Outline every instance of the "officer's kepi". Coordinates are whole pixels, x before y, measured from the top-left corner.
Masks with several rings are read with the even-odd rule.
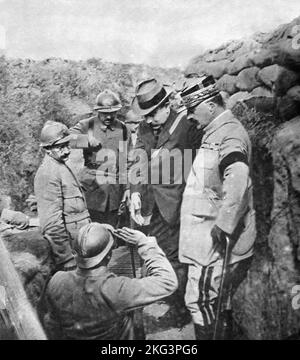
[[[195,82],[182,90],[180,94],[184,104],[187,109],[193,108],[198,105],[202,102],[219,94],[220,93],[216,86],[215,79],[211,76],[204,76],[200,78],[195,78]]]

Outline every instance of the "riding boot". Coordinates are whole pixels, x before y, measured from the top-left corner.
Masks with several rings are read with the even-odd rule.
[[[221,337],[225,340],[231,340],[233,337],[233,319],[232,310],[225,310],[222,315],[223,319],[223,337]]]
[[[196,324],[194,324],[194,327],[196,340],[212,340],[213,336],[213,332],[211,327],[209,326],[203,326]]]
[[[216,336],[216,340],[229,340],[233,338],[233,321],[232,310],[225,310],[220,314],[219,325],[217,329]]]

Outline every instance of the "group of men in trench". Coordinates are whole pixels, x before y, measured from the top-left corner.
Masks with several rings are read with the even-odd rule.
[[[251,174],[251,144],[247,133],[242,125],[226,107],[212,77],[204,75],[193,78],[177,95],[171,87],[163,85],[155,78],[142,81],[137,87],[126,122],[117,119],[122,106],[119,96],[110,90],[105,90],[97,96],[94,116],[80,121],[70,129],[61,123],[50,121],[46,122],[41,133],[41,145],[45,151],[45,156],[35,176],[34,187],[42,233],[51,245],[55,268],[46,289],[45,298],[47,309],[43,322],[49,337],[63,339],[138,339],[132,311],[157,301],[165,301],[169,310],[162,316],[177,328],[193,321],[196,339],[230,338],[231,334],[232,316],[231,299],[238,286],[245,277],[251,261],[255,236],[255,213],[253,208]],[[132,278],[114,275],[107,267],[117,239],[137,248],[145,269],[143,278]],[[152,173],[159,174],[165,166],[167,153],[173,152],[186,162],[181,168],[187,175],[180,174],[176,160],[168,162],[168,182],[158,175],[159,181],[152,181]],[[76,176],[69,161],[70,148],[83,149],[84,166]],[[130,210],[130,226],[119,227],[120,204],[126,204]],[[98,154],[106,149],[116,152],[115,162],[106,167],[108,159]],[[124,181],[124,171],[120,171],[120,152],[126,157],[128,181]],[[138,173],[137,181],[131,182],[128,173]],[[189,150],[190,157],[182,156]],[[115,181],[98,181],[107,178]]]

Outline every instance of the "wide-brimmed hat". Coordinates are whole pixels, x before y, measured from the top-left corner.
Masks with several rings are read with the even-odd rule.
[[[194,107],[198,105],[202,102],[219,94],[220,94],[219,90],[216,86],[215,79],[211,76],[206,76],[206,75],[199,78],[192,78],[188,86],[181,91],[181,97],[186,108],[190,108]]]
[[[92,268],[100,264],[114,246],[113,227],[108,224],[90,223],[80,229],[74,246],[76,253],[76,261],[79,268],[88,269]]]
[[[160,82],[153,78],[153,79],[146,80],[142,82],[137,86],[136,91],[136,95],[132,103],[132,108],[134,112],[140,115],[146,115],[150,113],[154,110],[160,105],[169,97],[173,90],[171,87],[167,87],[163,86]]]

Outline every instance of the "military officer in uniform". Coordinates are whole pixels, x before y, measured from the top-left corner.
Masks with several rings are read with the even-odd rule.
[[[130,131],[124,123],[117,119],[117,113],[122,107],[121,102],[117,94],[109,90],[105,90],[97,96],[95,110],[98,114],[87,119],[82,120],[70,129],[71,133],[77,134],[77,140],[72,142],[72,146],[76,148],[83,148],[84,163],[84,167],[79,176],[80,181],[84,189],[86,197],[88,209],[93,221],[112,224],[112,226],[116,226],[118,218],[118,210],[121,202],[129,201],[130,194],[129,185],[127,178],[127,159],[131,146],[131,136]]]
[[[140,279],[117,276],[108,270],[107,266],[114,246],[113,231],[112,226],[96,223],[92,223],[81,228],[75,247],[78,269],[70,272],[57,272],[51,280],[47,289],[47,295],[48,311],[44,323],[50,339],[97,340],[131,340],[137,338],[131,313],[134,309],[148,305],[173,293],[177,287],[177,281],[175,273],[165,255],[158,245],[155,238],[147,237],[141,232],[125,228],[121,229],[115,233],[122,240],[132,245],[137,246],[139,254],[146,264],[148,276]]]
[[[227,326],[231,316],[230,301],[239,284],[245,276],[253,254],[253,247],[256,235],[255,220],[255,212],[253,206],[251,175],[251,145],[248,134],[242,125],[234,116],[230,110],[226,110],[221,96],[215,85],[214,78],[204,76],[191,85],[181,94],[188,111],[188,119],[197,123],[197,128],[203,132],[201,145],[191,169],[183,195],[181,210],[181,218],[179,252],[179,258],[181,262],[188,265],[188,280],[185,298],[186,304],[192,316],[195,327],[195,331],[197,339],[211,339],[214,332],[217,302],[220,295],[219,290],[226,245],[228,240],[230,255],[225,290],[224,302],[227,306],[222,313],[222,321],[227,321]]]
[[[42,163],[37,172],[34,181],[34,190],[36,197],[41,230],[43,234],[50,242],[55,264],[57,269],[69,269],[75,266],[75,262],[72,250],[73,244],[77,236],[79,229],[84,225],[90,223],[90,217],[87,208],[84,195],[78,180],[71,169],[66,163],[70,153],[69,143],[72,137],[64,124],[52,121],[47,121],[41,132],[41,146],[45,149],[46,153]]]

